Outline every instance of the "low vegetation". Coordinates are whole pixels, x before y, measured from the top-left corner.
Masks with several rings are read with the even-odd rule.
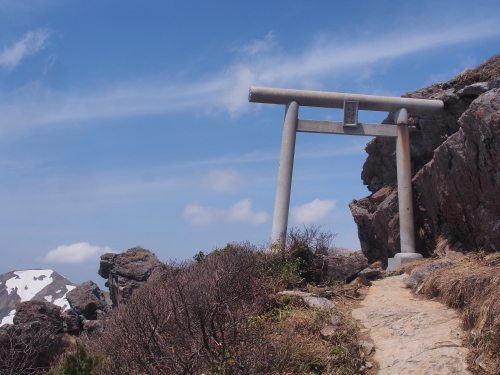
[[[342,315],[335,309],[312,309],[295,297],[281,296],[276,293],[286,287],[305,285],[309,262],[314,252],[327,250],[333,235],[314,228],[291,231],[287,246],[266,251],[248,243],[232,244],[207,254],[199,252],[192,261],[170,264],[164,273],[155,276],[134,293],[130,300],[113,311],[104,332],[86,339],[84,343],[92,355],[102,355],[105,359],[98,373],[104,374],[355,374],[360,366],[357,333],[357,328],[343,316],[338,326],[338,330],[327,338],[321,338],[320,331],[333,315]]]
[[[466,86],[472,84],[479,82],[485,82],[497,79],[500,77],[500,55],[495,55],[475,68],[467,69],[452,80],[448,83],[452,86],[457,90],[461,89]]]

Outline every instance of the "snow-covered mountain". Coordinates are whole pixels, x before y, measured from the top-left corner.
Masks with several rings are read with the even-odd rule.
[[[51,302],[59,306],[64,310],[69,307],[69,303],[65,297],[68,292],[77,286],[55,271],[47,269],[42,270],[25,270],[8,272],[0,275],[0,326],[8,323],[12,325],[15,312],[15,307],[16,303],[32,300],[43,300]]]

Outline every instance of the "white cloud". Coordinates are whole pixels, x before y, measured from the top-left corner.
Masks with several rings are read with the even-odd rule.
[[[234,222],[248,222],[254,224],[260,224],[265,222],[269,219],[269,215],[265,211],[253,212],[251,208],[251,202],[248,198],[237,203],[230,208],[227,212],[226,216],[226,220]]]
[[[103,248],[98,246],[93,246],[86,242],[82,242],[69,245],[63,245],[59,246],[55,249],[51,250],[43,257],[38,259],[39,261],[49,263],[60,263],[79,264],[88,262],[92,262],[98,259],[102,254],[106,253],[115,252],[108,246]]]
[[[23,38],[15,43],[9,48],[5,47],[3,51],[0,54],[0,66],[6,69],[12,70],[25,58],[33,55],[45,47],[46,41],[50,35],[49,29],[38,29],[33,31],[28,31]]]
[[[323,221],[327,216],[330,212],[336,208],[336,200],[324,200],[316,199],[311,202],[304,204],[300,206],[291,208],[291,213],[293,220],[296,224],[304,224],[306,225]]]
[[[251,206],[252,202],[248,199],[241,200],[227,210],[210,207],[205,207],[200,205],[192,204],[187,205],[184,210],[182,216],[188,223],[194,226],[206,226],[218,221],[241,222],[245,222],[253,224],[260,224],[269,220],[269,216],[265,211],[253,212]]]
[[[217,221],[224,216],[225,211],[220,209],[193,204],[188,204],[185,208],[182,215],[185,220],[190,224],[194,226],[206,226],[211,224]]]
[[[276,36],[271,30],[264,38],[263,40],[255,40],[251,43],[238,48],[236,49],[242,51],[251,56],[259,53],[266,52],[276,45]]]
[[[234,169],[212,169],[203,177],[201,183],[204,188],[208,190],[219,192],[234,192],[242,185],[243,179],[243,175]]]

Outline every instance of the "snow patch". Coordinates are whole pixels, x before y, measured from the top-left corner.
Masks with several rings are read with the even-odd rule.
[[[61,298],[55,299],[55,300],[51,302],[56,305],[61,307],[62,311],[64,311],[69,308],[70,308],[70,305],[66,297],[67,293],[72,290],[76,288],[76,286],[68,285],[66,285],[66,289],[67,291]]]
[[[44,295],[44,299],[49,302],[52,302],[53,298],[53,296],[49,295],[45,296]]]
[[[0,323],[0,326],[2,326],[5,324],[13,324],[13,319],[15,315],[16,311],[15,309],[14,309],[10,311],[8,315],[4,317]]]
[[[26,270],[24,271],[15,271],[13,272],[16,276],[6,281],[7,294],[15,293],[16,291],[22,302],[31,300],[35,295],[52,282],[52,270]]]

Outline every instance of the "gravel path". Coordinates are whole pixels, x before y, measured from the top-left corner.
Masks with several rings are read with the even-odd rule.
[[[374,282],[360,307],[352,312],[353,317],[359,320],[364,327],[368,329],[369,334],[375,345],[376,351],[373,359],[380,365],[379,375],[399,374],[427,374],[431,375],[460,374],[470,374],[467,370],[466,358],[468,351],[462,344],[463,333],[460,327],[460,320],[455,311],[438,302],[421,299],[412,294],[410,289],[405,288],[404,281],[405,275],[390,277]]]

